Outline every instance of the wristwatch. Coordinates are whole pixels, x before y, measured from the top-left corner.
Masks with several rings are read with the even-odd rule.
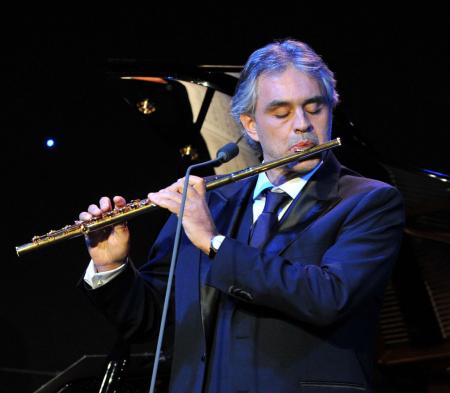
[[[222,243],[225,238],[225,236],[221,235],[217,235],[213,237],[212,236],[210,243],[210,247],[208,257],[211,259],[213,259],[217,253]]]

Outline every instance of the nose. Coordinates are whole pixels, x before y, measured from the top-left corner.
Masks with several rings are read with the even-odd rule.
[[[304,133],[312,131],[312,125],[310,121],[310,120],[305,112],[302,108],[298,108],[295,115],[294,122],[294,132],[297,133]]]

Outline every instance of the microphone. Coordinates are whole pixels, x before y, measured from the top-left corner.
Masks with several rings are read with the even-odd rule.
[[[184,210],[189,182],[189,178],[191,170],[203,167],[213,166],[217,167],[224,163],[229,161],[238,155],[239,149],[236,143],[228,143],[218,150],[217,154],[215,159],[189,166],[186,172],[180,208],[176,230],[172,254],[167,282],[166,291],[161,319],[156,351],[155,352],[152,376],[149,393],[154,393],[159,362],[167,315],[171,290],[175,268],[176,261],[178,256]]]
[[[217,153],[215,161],[218,162],[213,166],[218,166],[229,161],[235,157],[239,154],[239,148],[237,144],[235,143],[228,143],[219,149]]]

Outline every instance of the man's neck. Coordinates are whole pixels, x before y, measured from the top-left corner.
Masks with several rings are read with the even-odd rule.
[[[304,178],[309,179],[311,173],[311,176],[321,165],[324,161],[320,161],[315,167],[307,171],[301,172],[289,171],[283,170],[280,168],[276,168],[272,170],[265,172],[267,177],[273,186],[277,187],[295,178]]]
[[[308,181],[321,166],[322,162],[320,162],[316,167],[306,173],[302,174],[297,172],[296,175],[291,177],[285,181],[278,184],[274,184],[267,175],[267,172],[258,174],[258,178],[253,194],[254,199],[258,197],[264,189],[269,188],[275,187],[280,188],[294,199],[303,188]]]

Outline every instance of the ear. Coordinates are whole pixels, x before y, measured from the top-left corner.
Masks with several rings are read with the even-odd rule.
[[[259,138],[256,129],[256,122],[253,116],[252,116],[248,114],[241,114],[240,116],[240,120],[242,125],[251,139],[257,142],[259,142]]]

